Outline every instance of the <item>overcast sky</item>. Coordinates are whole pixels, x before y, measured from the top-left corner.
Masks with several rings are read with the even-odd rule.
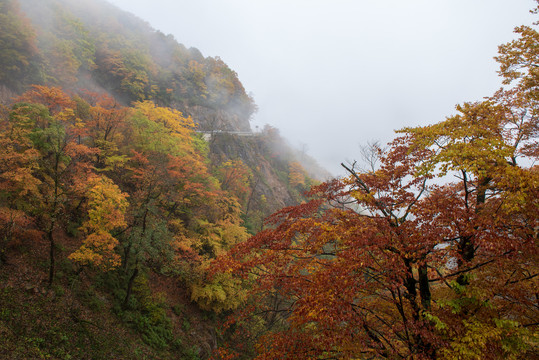
[[[219,56],[237,73],[247,92],[252,93],[260,109],[252,121],[252,128],[269,124],[278,128],[294,147],[304,147],[318,162],[335,175],[344,174],[339,164],[359,158],[359,146],[373,140],[386,142],[393,138],[395,129],[438,122],[454,113],[454,106],[465,101],[476,101],[492,94],[500,85],[495,60],[498,45],[514,38],[513,27],[534,22],[529,12],[536,2],[532,0],[108,0],[147,21],[155,28],[174,37],[188,47],[196,47],[206,56]]]

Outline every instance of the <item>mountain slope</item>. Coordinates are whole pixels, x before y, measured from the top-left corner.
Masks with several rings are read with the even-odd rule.
[[[85,2],[62,0],[0,0],[0,157],[0,309],[0,355],[4,358],[206,358],[227,335],[218,333],[217,323],[233,310],[245,306],[245,285],[225,273],[213,273],[213,260],[264,227],[263,219],[275,210],[304,200],[302,193],[314,182],[300,164],[301,157],[280,137],[277,130],[268,127],[258,134],[250,132],[249,120],[256,107],[234,72],[218,58],[205,58],[197,49],[188,49],[141,20],[102,1]]]
[[[103,1],[37,0],[23,0],[19,1],[3,0],[1,5],[9,22],[6,26],[5,41],[9,42],[10,32],[18,39],[5,44],[14,50],[3,56],[0,79],[5,79],[4,83],[17,91],[32,83],[60,86],[67,90],[87,89],[93,91],[106,91],[125,104],[149,99],[160,105],[174,107],[187,115],[191,115],[204,127],[211,125],[224,130],[249,130],[249,119],[255,110],[254,102],[246,93],[236,74],[219,58],[205,57],[195,48],[187,49],[170,35],[166,35],[152,28],[145,22]],[[14,64],[23,64],[18,69],[14,69]]]

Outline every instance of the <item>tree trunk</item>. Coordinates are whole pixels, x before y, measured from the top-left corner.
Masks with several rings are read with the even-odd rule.
[[[135,279],[138,274],[138,263],[133,273],[128,282],[127,292],[122,305],[122,308],[127,308],[127,305],[129,301],[130,297],[132,293],[132,289],[133,285]]]
[[[430,310],[431,300],[431,295],[429,282],[427,270],[428,272],[427,265],[421,265],[418,270],[419,276],[419,287],[422,307],[426,310]]]
[[[48,282],[49,286],[51,286],[53,282],[55,269],[55,244],[53,235],[53,231],[54,227],[50,227],[52,228],[47,232],[49,243],[50,248],[49,257],[50,262],[49,269],[49,277]]]
[[[127,246],[124,249],[124,264],[123,262],[124,273],[127,274],[129,257],[131,250],[132,243],[130,241]]]
[[[475,234],[463,236],[459,245],[460,258],[458,261],[459,270],[468,265],[472,261],[475,256],[476,247],[475,246]],[[486,200],[486,194],[491,178],[487,176],[482,178],[478,181],[476,200],[475,214],[479,213]],[[460,274],[457,279],[458,284],[463,286],[469,284],[468,277],[464,274]],[[480,231],[479,227],[475,225],[474,230],[475,232]]]

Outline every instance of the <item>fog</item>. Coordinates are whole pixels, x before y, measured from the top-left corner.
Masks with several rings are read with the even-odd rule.
[[[407,126],[424,125],[437,122],[454,113],[454,106],[465,101],[476,101],[492,94],[501,84],[493,58],[497,53],[497,46],[514,38],[513,27],[534,22],[529,10],[536,4],[533,0],[223,0],[109,0],[114,4],[147,21],[155,28],[174,37],[188,47],[196,47],[206,56],[219,56],[237,73],[246,90],[252,94],[259,108],[252,121],[252,129],[268,124],[276,127],[296,147],[304,149],[323,166],[337,176],[345,173],[339,164],[361,157],[360,146],[376,140],[386,142],[395,136],[393,130]]]

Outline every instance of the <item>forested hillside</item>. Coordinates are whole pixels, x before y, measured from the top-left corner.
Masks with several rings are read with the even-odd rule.
[[[20,91],[30,84],[46,84],[52,86],[61,86],[66,90],[76,91],[82,89],[99,92],[105,91],[126,105],[134,101],[151,100],[161,106],[169,106],[181,111],[186,116],[192,115],[204,127],[217,126],[222,130],[248,130],[250,117],[255,110],[254,102],[246,93],[236,74],[219,58],[205,57],[195,48],[187,49],[170,35],[166,35],[151,28],[149,24],[103,1],[38,0],[2,1],[2,43],[7,50],[2,53],[0,78],[5,85],[16,91]]]
[[[288,146],[277,130],[268,126],[256,133],[251,132],[249,120],[257,108],[234,72],[219,58],[204,57],[196,48],[187,49],[173,38],[151,28],[147,23],[103,1],[25,0],[1,0],[0,5],[0,273],[0,358],[41,358],[207,358],[226,335],[219,332],[218,325],[226,313],[245,305],[245,284],[226,273],[210,276],[212,259],[263,228],[264,218],[281,208],[304,201],[303,193],[314,183],[315,172],[326,176],[313,160]],[[309,175],[300,162],[312,170]]]

